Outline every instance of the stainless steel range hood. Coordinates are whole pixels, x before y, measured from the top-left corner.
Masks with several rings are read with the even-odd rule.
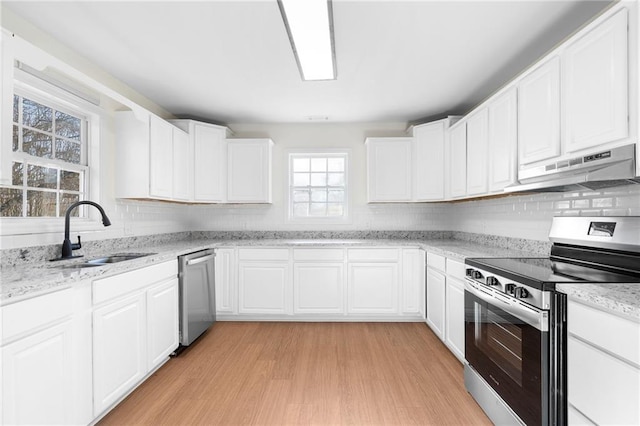
[[[624,146],[569,159],[519,171],[518,176],[520,183],[505,188],[504,192],[558,192],[577,191],[586,189],[593,190],[631,184],[640,184],[640,177],[636,177],[635,144]]]

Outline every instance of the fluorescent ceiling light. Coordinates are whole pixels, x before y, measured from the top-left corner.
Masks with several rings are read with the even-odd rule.
[[[336,78],[336,72],[334,48],[332,11],[331,0],[278,0],[279,7],[285,24],[296,60],[303,80],[332,80]]]

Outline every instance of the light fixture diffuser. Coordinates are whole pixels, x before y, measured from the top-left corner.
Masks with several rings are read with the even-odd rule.
[[[301,76],[303,80],[334,80],[337,75],[336,71],[333,32],[333,25],[331,0],[277,0],[297,63]]]

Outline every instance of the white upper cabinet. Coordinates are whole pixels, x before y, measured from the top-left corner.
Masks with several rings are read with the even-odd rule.
[[[444,188],[445,184],[445,130],[448,126],[449,119],[418,125],[413,129],[414,145],[414,174],[414,201],[435,201],[444,199],[445,192]]]
[[[271,203],[272,189],[272,166],[272,151],[273,141],[269,139],[227,139],[228,144],[227,201],[231,203]]]
[[[175,125],[188,133],[189,137],[189,186],[190,190],[189,201],[200,203],[220,203],[226,201],[227,145],[226,139],[230,132],[226,127],[190,120],[171,120]]]
[[[517,93],[514,87],[494,98],[487,106],[488,112],[488,176],[489,192],[499,192],[516,181],[517,165],[516,157],[517,149]]]
[[[562,55],[563,134],[565,152],[574,152],[628,137],[628,51],[627,28],[628,13],[626,9],[622,9],[602,23],[569,45]]]
[[[366,139],[368,197],[368,202],[406,202],[412,200],[412,149],[413,139],[409,137],[383,137],[374,137]]]
[[[131,111],[116,112],[116,163],[117,167],[116,180],[116,198],[154,199],[188,201],[189,185],[188,175],[189,165],[189,154],[188,139],[185,133],[168,122],[152,114],[141,112],[137,114]]]
[[[467,177],[467,195],[472,196],[485,194],[487,190],[488,158],[488,112],[486,108],[482,108],[467,119],[467,139],[466,143],[467,147]]]
[[[520,166],[551,158],[560,155],[560,59],[555,56],[547,60],[521,80],[518,85],[518,156]]]
[[[458,124],[451,130],[449,135],[448,166],[448,173],[449,187],[448,196],[452,198],[464,197],[467,192],[466,186],[467,182],[466,176],[467,170],[467,132],[466,121]]]

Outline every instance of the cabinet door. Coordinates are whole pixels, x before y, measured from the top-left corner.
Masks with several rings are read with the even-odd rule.
[[[425,259],[425,251],[418,249],[402,249],[402,286],[401,313],[424,313],[424,281]]]
[[[416,201],[425,201],[440,200],[444,199],[445,145],[444,138],[445,126],[443,122],[435,122],[437,123],[419,126],[414,129],[414,193]]]
[[[2,348],[2,424],[12,425],[25,424],[68,424],[72,423],[75,402],[71,387],[74,367],[71,340],[72,326],[71,321],[66,321],[8,345]]]
[[[517,97],[516,90],[514,87],[498,97],[488,105],[488,131],[489,139],[488,156],[488,170],[489,192],[495,192],[501,191],[506,187],[516,182],[517,168],[516,160],[517,144]]]
[[[572,152],[596,146],[624,138],[628,136],[628,104],[627,21],[627,10],[623,9],[570,45],[563,53],[562,59],[563,115],[565,152]]]
[[[189,176],[192,172],[192,168],[190,163],[191,153],[191,146],[189,136],[187,133],[177,128],[173,128],[173,186],[172,199],[184,201],[189,201],[191,197],[190,184],[191,180]]]
[[[238,287],[239,289],[239,313],[278,314],[289,314],[290,299],[289,278],[289,270],[288,263],[278,262],[240,262],[239,267]]]
[[[467,124],[467,184],[467,195],[479,195],[487,193],[488,151],[488,112],[486,108],[483,108],[468,119]]]
[[[445,308],[446,304],[445,295],[446,291],[445,286],[445,275],[435,271],[431,268],[427,268],[427,273],[426,285],[427,293],[426,297],[427,311],[427,323],[438,337],[444,341],[445,339]]]
[[[343,297],[344,293],[344,263],[309,262],[301,263],[296,262],[294,266],[294,313],[344,313]]]
[[[226,189],[227,155],[225,135],[225,130],[202,125],[195,124],[193,141],[194,145],[194,155],[193,159],[194,163],[194,201],[209,202],[224,202]]]
[[[447,276],[446,281],[446,305],[445,312],[446,316],[445,333],[446,337],[445,341],[447,345],[460,361],[464,362],[465,327],[464,314],[464,284],[457,280]]]
[[[454,198],[458,197],[462,197],[466,195],[466,186],[467,182],[466,175],[467,170],[466,139],[466,123],[462,123],[450,131],[449,148],[449,195]]]
[[[522,79],[518,85],[518,151],[519,165],[525,165],[560,155],[560,89],[559,85],[560,75],[560,63],[558,57],[553,57]]]
[[[150,158],[149,195],[153,197],[164,198],[171,198],[173,189],[173,126],[169,123],[156,116],[150,115],[150,124],[149,141]]]
[[[128,392],[146,373],[147,360],[145,354],[146,339],[145,320],[145,292],[140,292],[133,295],[97,309],[93,312],[93,356],[94,378],[94,415],[97,416]]]
[[[349,269],[348,280],[348,313],[397,313],[398,309],[398,263],[350,263],[348,267]]]
[[[215,270],[215,289],[216,311],[220,313],[237,313],[237,305],[235,296],[236,292],[235,271],[235,258],[233,249],[216,249]]]
[[[230,139],[228,143],[228,184],[227,202],[257,203],[271,203],[271,139],[258,139],[236,140]]]
[[[179,304],[178,287],[178,279],[175,278],[157,285],[148,290],[146,299],[147,307],[147,369],[150,370],[160,364],[178,347],[179,320],[178,311]]]
[[[367,154],[367,168],[368,202],[386,202],[411,201],[412,197],[412,138],[368,138],[366,142]]]

